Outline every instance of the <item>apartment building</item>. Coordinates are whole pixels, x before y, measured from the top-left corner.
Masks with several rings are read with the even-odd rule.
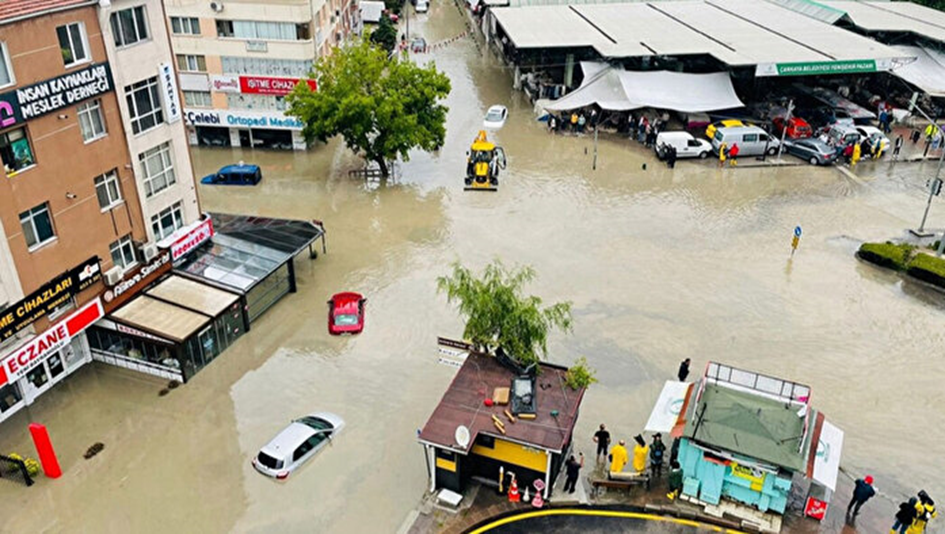
[[[191,144],[204,146],[273,148],[304,150],[307,146],[301,133],[302,123],[284,114],[286,107],[284,97],[308,74],[315,59],[331,53],[333,48],[344,43],[360,25],[357,0],[165,0],[171,34],[184,100],[184,116]]]
[[[0,179],[0,422],[25,406],[93,358],[86,330],[116,306],[118,295],[128,299],[156,274],[170,270],[174,242],[191,234],[195,225],[208,224],[200,219],[176,76],[163,9],[160,0],[7,0],[0,2],[0,158],[5,176]]]
[[[157,242],[166,239],[181,228],[199,220],[199,209],[186,132],[182,122],[183,108],[177,84],[177,74],[162,3],[158,0],[102,0],[99,4],[98,17],[116,88],[121,94],[119,101],[125,136],[138,179],[135,183],[142,208],[149,242]]]

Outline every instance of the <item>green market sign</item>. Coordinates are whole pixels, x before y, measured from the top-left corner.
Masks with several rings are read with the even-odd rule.
[[[770,63],[756,65],[756,76],[811,76],[862,73],[870,73],[889,69],[885,61],[867,60],[847,60],[843,61],[804,62],[788,63]]]

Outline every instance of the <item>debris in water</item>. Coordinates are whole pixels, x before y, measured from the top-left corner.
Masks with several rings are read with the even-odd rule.
[[[170,391],[170,389],[166,388],[165,388],[161,390],[160,389],[159,396],[163,396],[167,395]]]
[[[171,380],[168,384],[168,389],[174,389],[181,385],[181,382],[180,382],[176,380]]]
[[[100,442],[96,442],[91,446],[88,449],[84,454],[84,459],[90,459],[96,455],[104,449],[104,444]]]

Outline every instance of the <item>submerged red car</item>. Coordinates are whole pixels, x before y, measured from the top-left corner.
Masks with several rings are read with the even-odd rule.
[[[343,292],[334,295],[328,302],[329,307],[328,330],[331,335],[358,334],[362,332],[364,325],[364,304],[366,300],[361,294],[353,292]]]
[[[790,118],[785,126],[784,117],[775,117],[772,121],[774,128],[778,134],[785,133],[785,136],[792,139],[801,139],[813,136],[813,130],[809,123],[802,118],[794,116]]]

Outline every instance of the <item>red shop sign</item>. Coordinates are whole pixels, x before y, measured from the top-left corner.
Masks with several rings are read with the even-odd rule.
[[[826,515],[827,507],[827,503],[813,497],[808,497],[805,508],[805,516],[813,518],[822,521]]]
[[[5,359],[0,367],[0,386],[20,378],[38,365],[49,356],[62,348],[74,337],[104,316],[104,311],[101,301],[97,298],[88,303],[65,319],[57,323],[22,346],[16,349],[10,356]]]
[[[172,261],[176,261],[209,239],[214,235],[212,221],[211,217],[207,217],[188,232],[173,243],[170,248],[171,250]]]
[[[240,93],[282,96],[286,95],[292,91],[299,82],[304,80],[297,78],[269,77],[259,76],[240,76]],[[305,81],[313,91],[317,90],[317,84],[315,80],[307,79]]]

